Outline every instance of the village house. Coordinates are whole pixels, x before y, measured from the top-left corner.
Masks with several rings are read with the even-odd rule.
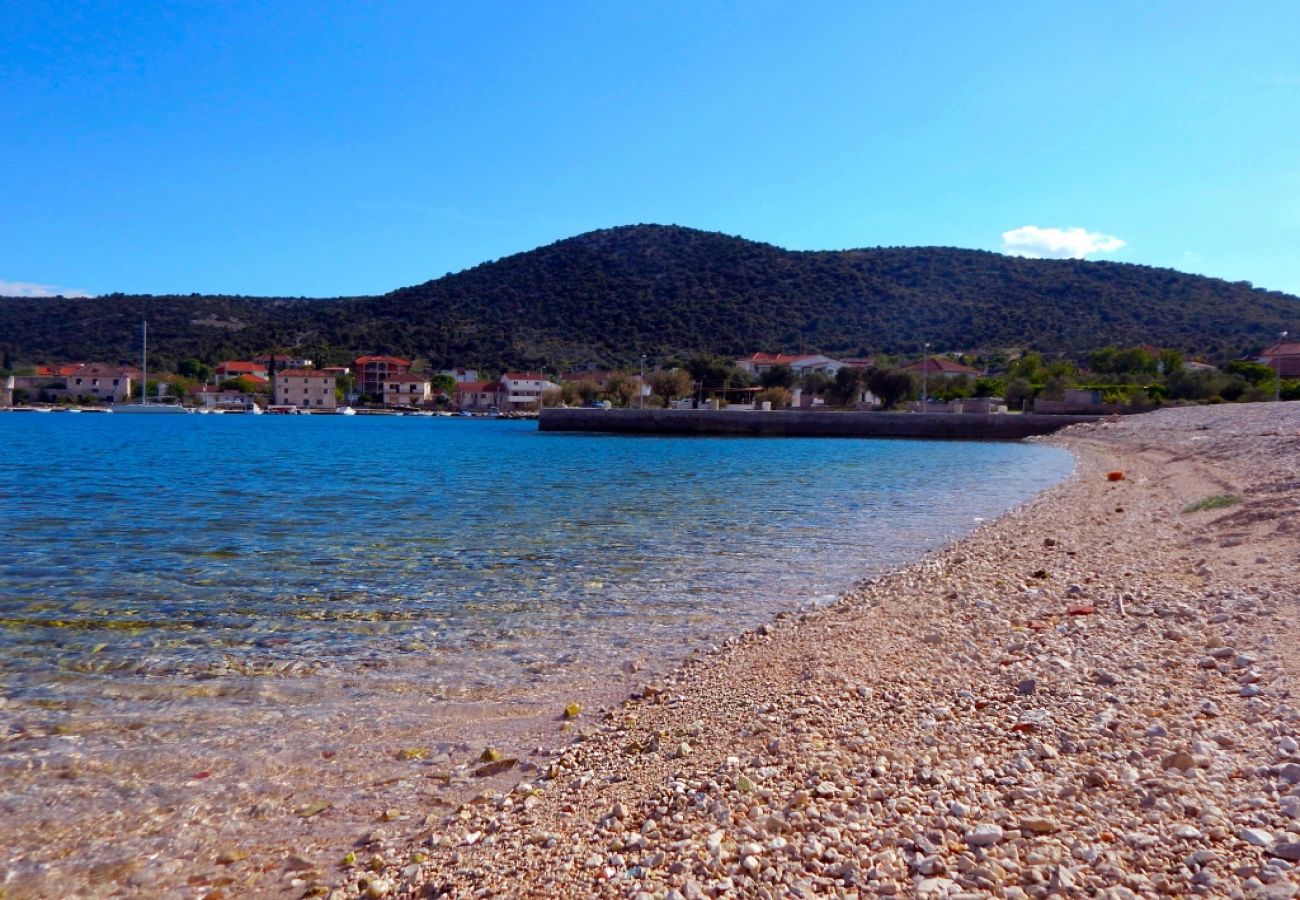
[[[479,381],[477,370],[461,367],[453,367],[455,368],[441,370],[438,374],[451,376],[457,384],[466,383],[473,383]]]
[[[543,396],[547,390],[559,390],[559,386],[549,381],[541,372],[514,372],[503,375],[500,381],[508,408],[512,410],[540,410]]]
[[[1256,361],[1270,367],[1282,378],[1300,378],[1300,342],[1279,341],[1262,352]]]
[[[820,354],[801,354],[797,355],[760,353],[735,360],[737,367],[753,376],[758,377],[777,366],[784,365],[789,367],[798,378],[813,373],[822,373],[832,377],[846,364]]]
[[[206,409],[233,410],[246,411],[256,404],[258,396],[237,390],[225,389],[210,385],[201,385],[190,391],[190,395],[196,406],[200,406]]]
[[[980,370],[964,365],[945,357],[935,356],[930,356],[916,362],[902,366],[901,370],[920,375],[926,375],[932,377],[954,378],[964,376],[978,376],[982,374]]]
[[[270,364],[273,358],[276,369],[308,369],[313,368],[313,360],[302,358],[292,358],[280,356],[261,355],[254,357],[253,362],[263,368],[264,374],[269,372]]]
[[[391,356],[369,355],[355,359],[354,366],[357,392],[378,396],[383,396],[383,382],[393,376],[409,373],[412,364],[411,361]]]
[[[276,406],[297,407],[301,409],[322,410],[334,410],[336,406],[336,380],[333,375],[323,371],[307,369],[289,369],[277,373],[274,382],[274,402]]]
[[[503,395],[503,388],[499,382],[477,381],[473,382],[457,382],[454,403],[458,409],[466,411],[485,412],[495,407],[499,409]]]
[[[418,376],[407,373],[388,376],[383,383],[383,401],[386,406],[415,406],[432,402],[432,391],[430,382]]]
[[[62,391],[54,389],[51,394],[61,395],[80,402],[101,402],[116,403],[131,397],[133,371],[121,366],[112,366],[101,363],[90,363],[77,369],[65,378],[65,386]]]
[[[261,379],[261,383],[265,384],[268,376],[268,370],[267,366],[258,362],[237,360],[226,360],[218,363],[214,370],[215,377],[218,381],[235,379],[244,376],[250,376]]]

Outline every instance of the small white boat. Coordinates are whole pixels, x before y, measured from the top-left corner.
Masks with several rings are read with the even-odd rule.
[[[336,409],[336,414],[346,416],[354,416],[357,414],[355,409],[349,406],[344,406]]]

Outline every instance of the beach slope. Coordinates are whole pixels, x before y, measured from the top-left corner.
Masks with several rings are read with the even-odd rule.
[[[422,833],[362,840],[355,855],[374,866],[341,870],[322,894],[377,896],[693,897],[698,896],[1144,896],[1168,894],[1292,896],[1300,878],[1300,720],[1292,693],[1300,652],[1295,624],[1300,500],[1300,403],[1187,408],[1078,426],[1047,439],[1071,449],[1079,460],[1075,477],[946,549],[887,577],[864,584],[833,606],[782,619],[691,659],[664,681],[646,684],[621,706],[580,716],[582,737],[536,778],[433,818]]]

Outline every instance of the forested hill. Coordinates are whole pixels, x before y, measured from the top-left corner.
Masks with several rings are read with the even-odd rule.
[[[819,351],[831,354],[916,354],[924,341],[940,351],[1022,347],[1075,354],[1106,345],[1150,344],[1225,359],[1262,347],[1300,319],[1300,298],[1220,280],[1124,263],[1019,259],[989,252],[942,248],[907,248],[798,252],[734,237],[673,226],[637,225],[591,232],[381,296],[331,299],[108,295],[92,299],[0,298],[0,349],[19,361],[132,358],[137,352],[139,320],[148,315],[151,353],[162,363],[192,357],[213,361],[279,348],[337,364],[361,353],[383,352],[423,358],[435,365],[467,364],[487,368],[633,363],[643,352],[653,359],[696,352]]]

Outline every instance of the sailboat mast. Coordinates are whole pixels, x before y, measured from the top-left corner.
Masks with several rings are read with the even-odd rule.
[[[147,320],[142,321],[142,368],[141,399],[142,405],[147,405],[148,398],[147,395]]]

